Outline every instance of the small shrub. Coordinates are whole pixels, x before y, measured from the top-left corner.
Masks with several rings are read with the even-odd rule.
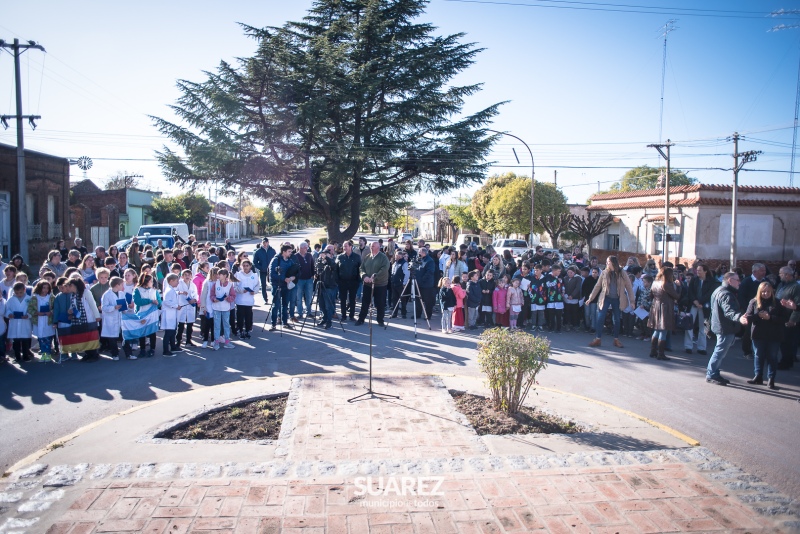
[[[550,342],[545,338],[532,335],[522,331],[513,331],[497,328],[484,331],[480,336],[477,361],[480,369],[486,377],[488,386],[492,393],[492,399],[495,409],[511,414],[517,413],[534,383],[538,373],[546,367],[550,352]]]
[[[230,410],[230,416],[233,418],[238,418],[242,416],[243,414],[243,410],[239,407],[235,407]]]
[[[261,410],[268,409],[269,407],[269,401],[268,399],[264,399],[259,401],[255,403],[255,405],[257,409]]]

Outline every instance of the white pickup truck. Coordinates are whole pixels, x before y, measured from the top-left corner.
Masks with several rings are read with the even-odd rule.
[[[495,250],[495,252],[502,255],[505,250],[510,250],[513,257],[520,257],[528,248],[528,244],[525,240],[511,239],[499,239],[492,244]]]

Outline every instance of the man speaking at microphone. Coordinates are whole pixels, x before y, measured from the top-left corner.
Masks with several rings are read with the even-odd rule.
[[[358,326],[362,325],[369,311],[370,304],[374,301],[377,312],[377,322],[378,326],[384,326],[384,321],[390,265],[389,259],[380,249],[380,244],[376,241],[370,245],[370,254],[362,258],[360,273],[363,284],[362,302],[358,320],[354,325]]]

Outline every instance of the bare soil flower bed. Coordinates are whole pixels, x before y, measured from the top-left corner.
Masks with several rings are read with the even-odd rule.
[[[450,393],[454,400],[457,408],[469,421],[479,435],[531,434],[535,433],[550,434],[571,434],[584,431],[584,429],[572,421],[538,411],[534,408],[522,406],[517,414],[510,415],[494,409],[490,398],[451,390]]]
[[[212,440],[269,440],[278,438],[287,402],[288,394],[280,396],[232,405],[220,410],[207,413],[191,421],[162,433],[158,437],[167,439]]]

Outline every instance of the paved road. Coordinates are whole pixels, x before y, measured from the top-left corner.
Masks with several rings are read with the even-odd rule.
[[[626,349],[613,349],[607,339],[600,349],[587,348],[587,334],[568,333],[551,336],[554,349],[550,367],[541,375],[540,384],[608,402],[676,428],[727,459],[793,497],[800,498],[800,448],[797,441],[800,382],[798,369],[778,374],[779,392],[747,385],[744,380],[752,375],[750,362],[743,359],[737,342],[722,368],[734,382],[726,388],[704,383],[705,357],[674,353],[672,362],[658,362],[647,357],[647,343],[625,339]],[[308,325],[302,334],[261,332],[265,309],[261,308],[254,313],[258,326],[251,342],[231,351],[195,351],[176,358],[61,365],[27,364],[21,369],[10,365],[0,366],[0,467],[4,469],[39,448],[87,424],[144,402],[195,388],[253,378],[335,371],[365,371],[368,365],[369,329],[345,324],[345,334],[338,327],[324,332]],[[375,371],[446,373],[479,376],[475,355],[475,335],[445,336],[420,322],[416,341],[410,320],[393,322],[387,330],[373,329]],[[314,231],[290,236],[295,242]]]

